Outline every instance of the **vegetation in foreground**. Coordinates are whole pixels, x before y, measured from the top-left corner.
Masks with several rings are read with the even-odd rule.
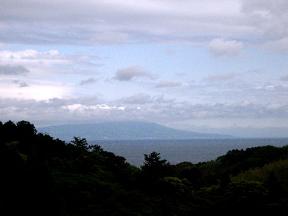
[[[283,215],[287,213],[288,199],[288,145],[281,148],[269,146],[250,148],[246,150],[233,150],[213,161],[194,164],[187,162],[172,165],[160,157],[159,153],[154,152],[145,156],[144,165],[138,168],[128,164],[124,158],[105,151],[99,145],[89,146],[85,138],[76,137],[69,144],[45,134],[37,133],[33,124],[23,121],[16,123],[9,121],[4,124],[0,122],[0,215],[57,215],[62,216],[127,215],[176,216],[189,215],[210,210],[224,210],[233,209],[233,211],[270,210],[282,210]]]

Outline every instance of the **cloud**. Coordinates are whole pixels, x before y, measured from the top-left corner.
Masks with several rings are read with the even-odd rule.
[[[288,105],[286,101],[282,104],[271,103],[263,104],[259,104],[247,102],[233,103],[208,103],[197,104],[172,98],[168,99],[158,95],[146,95],[142,94],[143,102],[137,100],[137,95],[134,96],[135,100],[126,100],[129,98],[124,98],[120,100],[100,100],[96,98],[63,98],[43,100],[22,99],[6,99],[0,98],[0,113],[3,122],[10,119],[16,121],[26,119],[32,121],[37,125],[50,124],[85,123],[92,123],[96,121],[116,121],[126,120],[152,121],[172,126],[174,123],[181,126],[185,129],[190,129],[196,126],[204,128],[227,128],[235,126],[235,122],[242,127],[253,127],[257,128],[266,127],[281,127],[287,125],[288,111]],[[141,98],[141,94],[138,94],[138,98]],[[184,127],[186,124],[191,126]]]
[[[89,79],[82,80],[80,83],[80,85],[87,85],[92,84],[98,81],[94,78],[87,78]]]
[[[115,80],[122,81],[130,81],[136,78],[142,78],[153,79],[153,76],[149,73],[142,69],[141,67],[137,66],[130,66],[132,67],[122,68],[124,69],[119,69],[116,73],[114,77]]]
[[[0,82],[0,98],[6,99],[6,100],[10,99],[27,100],[32,99],[36,101],[47,100],[54,98],[61,98],[69,96],[71,90],[69,87],[61,85],[62,84],[52,83],[45,83],[45,82],[34,84],[29,85],[25,82],[16,80],[13,82],[18,85],[17,86],[13,85],[4,81]]]
[[[214,82],[223,81],[228,81],[234,79],[236,76],[236,74],[232,74],[232,73],[230,74],[223,74],[215,75],[211,75],[205,78],[206,81]]]
[[[279,0],[272,2],[274,1],[266,0],[242,0],[243,7],[242,7],[244,11],[257,12],[257,10],[259,14],[260,12],[264,13],[265,12],[269,14],[273,14],[281,16],[283,13],[288,12],[288,4],[286,0]]]
[[[181,1],[145,0],[136,5],[133,1],[119,1],[115,0],[105,1],[94,1],[88,0],[68,2],[64,0],[53,1],[43,0],[40,5],[33,0],[1,0],[2,11],[0,18],[4,24],[1,28],[0,35],[0,41],[6,44],[12,43],[33,44],[80,44],[85,45],[145,42],[186,42],[201,44],[206,43],[213,38],[221,37],[226,38],[237,38],[242,41],[253,42],[256,37],[264,42],[272,39],[278,40],[287,36],[287,0],[281,0],[273,1],[269,0],[216,0],[193,1],[185,0]],[[61,8],[68,8],[64,12]]]
[[[25,82],[19,80],[15,80],[12,82],[16,84],[21,88],[28,87],[29,85]]]
[[[117,110],[124,111],[125,109],[125,107],[123,106],[112,106],[105,104],[88,105],[78,104],[72,104],[68,105],[62,106],[63,109],[67,109],[68,111],[75,112],[88,112],[100,110]]]
[[[227,40],[220,38],[215,38],[217,39],[213,39],[209,44],[209,49],[211,52],[213,54],[217,56],[234,56],[239,54],[243,48],[243,43],[239,41],[233,40]]]
[[[288,36],[280,39],[279,39],[271,41],[266,42],[266,43],[263,45],[267,48],[275,51],[286,52],[288,51]]]
[[[107,31],[109,32],[99,32],[92,35],[91,36],[90,40],[92,43],[109,44],[115,44],[129,42],[129,35],[128,33],[120,32],[113,32]]]
[[[59,54],[61,53],[57,50],[40,51],[33,49],[25,49],[21,50],[0,50],[0,69],[2,73],[9,73],[7,71],[15,73],[22,74],[30,72],[28,77],[30,77],[36,74],[41,74],[43,79],[43,75],[48,74],[63,72],[64,70],[68,71],[68,67],[71,65],[77,66],[77,64],[80,60],[79,55],[78,58],[72,56]],[[69,70],[71,74],[71,66]]]
[[[262,69],[263,57],[267,56],[259,46],[278,51],[287,51],[288,25],[288,5],[286,0],[204,0],[200,1],[182,0],[144,0],[136,4],[131,0],[123,1],[119,0],[99,1],[92,0],[74,1],[62,0],[54,1],[42,0],[41,4],[34,0],[2,0],[0,18],[0,42],[6,45],[0,49],[0,67],[9,67],[12,77],[2,74],[0,81],[0,99],[3,103],[1,116],[14,116],[31,118],[37,121],[62,121],[81,121],[119,119],[140,119],[164,122],[200,121],[218,117],[220,126],[222,121],[240,118],[256,118],[268,120],[269,116],[285,121],[286,115],[284,111],[288,95],[286,77],[276,80],[268,68],[283,67],[282,60]],[[204,48],[216,56],[234,56],[240,54],[246,46],[248,56],[242,55],[238,62],[232,59],[220,62],[212,60],[202,52]],[[95,68],[99,62],[103,63],[100,76],[95,76]],[[276,111],[264,104],[268,101],[279,106]],[[260,68],[261,74],[247,72],[250,68]],[[247,65],[242,63],[257,53],[255,61],[250,61]],[[129,63],[143,65],[144,69],[139,66],[118,66]],[[241,101],[254,102],[244,106]],[[273,57],[285,58],[285,53]],[[11,83],[12,79],[19,79],[18,83]],[[215,72],[208,76],[212,66]],[[193,86],[188,86],[190,80],[194,80]],[[87,99],[87,95],[100,97]],[[115,50],[121,49],[121,53],[116,54]],[[154,80],[154,73],[160,78]],[[15,76],[26,73],[25,77]],[[237,76],[228,72],[238,72]],[[126,110],[116,110],[123,106]],[[103,58],[97,58],[98,52]],[[21,73],[18,67],[23,67]],[[180,75],[182,71],[186,76]]]
[[[21,65],[0,65],[0,75],[20,75],[24,74],[29,73],[29,70],[28,69]]]
[[[49,59],[57,57],[60,55],[58,50],[52,50],[41,52],[31,49],[26,49],[28,50],[14,51],[4,50],[0,51],[0,55],[1,59],[40,59],[38,58],[45,59]]]
[[[29,71],[28,78],[37,77],[40,79],[47,79],[47,76],[57,75],[57,78],[53,78],[57,80],[61,77],[62,79],[64,74],[77,74],[81,70],[82,75],[90,75],[95,72],[95,67],[98,67],[99,65],[97,61],[100,61],[98,57],[93,54],[69,53],[63,52],[53,49],[44,50],[40,49],[23,49],[19,50],[0,50],[0,75],[4,73],[8,75],[8,71],[12,73],[21,72],[23,73]]]
[[[43,49],[22,49],[20,50],[0,50],[0,65],[16,66],[20,65],[30,71],[29,75],[30,74],[36,74],[40,75],[51,74],[55,74],[62,75],[59,73],[68,73],[70,74],[75,73],[79,73],[79,68],[84,75],[90,74],[95,72],[95,68],[100,66],[100,58],[93,53],[88,53],[83,54],[78,52],[74,53],[61,52],[55,49],[41,50]]]
[[[282,81],[288,81],[288,75],[284,76],[283,76],[279,79]]]
[[[253,26],[259,33],[261,40],[264,44],[264,47],[275,50],[282,51],[287,51],[287,45],[288,31],[287,27],[288,23],[288,1],[284,0],[271,1],[269,0],[242,0],[242,12],[246,15],[249,20],[251,26]]]
[[[146,0],[142,1],[136,5],[133,1],[120,1],[114,0],[108,1],[94,1],[88,0],[68,2],[67,0],[51,1],[43,0],[41,4],[36,3],[32,0],[1,0],[2,13],[0,15],[0,20],[5,20],[6,24],[0,32],[0,41],[11,43],[19,42],[17,43],[76,44],[119,43],[125,42],[162,41],[195,41],[199,40],[199,35],[220,35],[224,33],[228,36],[240,33],[253,31],[243,23],[240,11],[241,7],[239,1],[218,0],[192,1],[186,0],[179,2],[174,1],[150,0]],[[68,8],[64,11],[60,8]]]
[[[83,44],[87,45],[144,42],[186,42],[201,44],[206,43],[213,38],[221,37],[226,38],[236,38],[247,43],[253,42],[256,37],[265,43],[270,39],[277,40],[288,37],[288,31],[286,27],[288,22],[287,7],[287,0],[216,0],[193,1],[185,0],[181,1],[145,0],[136,5],[133,1],[119,1],[115,0],[105,1],[94,1],[88,0],[68,2],[64,0],[52,1],[44,0],[39,4],[33,0],[2,0],[0,19],[4,21],[0,33],[0,42],[7,44],[11,43],[30,44]],[[61,8],[68,8],[64,12]]]
[[[9,50],[1,50],[0,53],[0,62],[8,64],[39,64],[43,65],[52,64],[61,64],[70,62],[68,59],[61,55],[59,51],[57,50],[40,51],[32,49],[28,49],[24,50],[13,51]]]
[[[139,94],[134,95],[127,97],[123,98],[119,100],[120,103],[129,104],[145,104],[153,102],[153,98],[149,95],[141,93]]]
[[[161,82],[157,83],[155,87],[158,88],[171,88],[178,87],[182,86],[182,83],[181,82],[173,81],[159,81]]]
[[[29,85],[25,82],[20,82],[19,85],[20,88],[29,87]]]

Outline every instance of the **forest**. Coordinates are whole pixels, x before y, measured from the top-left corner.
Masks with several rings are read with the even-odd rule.
[[[279,147],[267,146],[250,148],[243,150],[233,150],[215,160],[194,164],[187,162],[171,164],[155,151],[144,156],[144,164],[140,167],[136,167],[128,163],[125,158],[106,151],[98,145],[89,145],[86,139],[81,137],[75,137],[70,143],[54,138],[47,134],[38,133],[34,125],[26,121],[13,122],[7,121],[0,124],[0,215],[42,215],[65,216],[90,216],[94,215],[107,216],[145,216],[170,216],[198,215],[205,212],[230,211],[237,212],[266,211],[280,212],[276,215],[286,215],[288,206],[288,146]]]

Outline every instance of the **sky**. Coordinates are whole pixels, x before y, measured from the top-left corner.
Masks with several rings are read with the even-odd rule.
[[[56,0],[1,0],[0,9],[0,112],[1,120],[28,120],[39,126],[73,123],[88,123],[108,121],[143,121],[154,122],[176,128],[194,131],[223,133],[242,136],[269,137],[282,137],[288,134],[288,0],[170,0]]]

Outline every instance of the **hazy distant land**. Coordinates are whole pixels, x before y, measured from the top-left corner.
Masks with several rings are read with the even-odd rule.
[[[109,122],[90,124],[72,124],[53,126],[38,128],[39,132],[44,132],[49,134],[52,136],[65,140],[71,140],[75,136],[85,137],[88,140],[148,140],[146,139],[154,140],[165,139],[170,140],[185,139],[189,139],[226,138],[232,138],[232,136],[218,134],[202,133],[180,130],[175,129],[167,127],[154,123],[128,121],[126,122]]]

